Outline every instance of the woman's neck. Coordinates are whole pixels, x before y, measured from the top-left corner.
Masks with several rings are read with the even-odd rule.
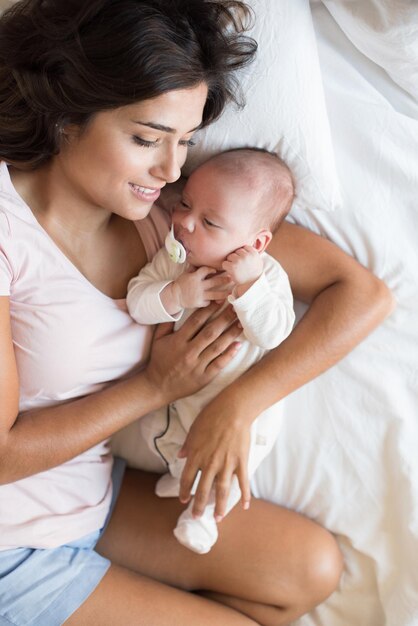
[[[77,190],[71,189],[65,177],[50,164],[32,171],[24,171],[10,168],[11,180],[17,192],[30,208],[38,222],[64,254],[95,287],[112,298],[124,298],[129,281],[147,261],[146,252],[134,223],[100,208],[90,205],[77,194]]]
[[[76,237],[82,239],[90,239],[107,229],[113,214],[102,208],[88,203],[71,184],[59,164],[59,160],[53,160],[34,170],[19,170],[10,166],[9,170],[12,182],[17,192],[30,208],[41,225],[48,231],[57,231],[70,237]]]

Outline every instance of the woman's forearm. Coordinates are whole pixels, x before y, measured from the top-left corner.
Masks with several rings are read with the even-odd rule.
[[[194,500],[194,514],[200,514],[205,507],[213,482],[217,485],[216,515],[224,515],[228,490],[233,473],[237,474],[244,501],[249,498],[247,465],[249,440],[249,426],[260,413],[321,373],[334,364],[351,350],[389,314],[394,304],[392,296],[384,284],[367,270],[328,241],[296,226],[286,224],[280,227],[268,250],[282,265],[288,275],[295,298],[310,304],[308,311],[287,339],[213,399],[201,412],[191,427],[181,454],[188,458],[182,475],[180,495],[183,502],[188,500],[197,472],[201,470],[201,476]]]
[[[164,404],[164,397],[148,380],[144,372],[130,379],[118,383],[96,393],[52,407],[33,410],[20,414],[4,440],[0,455],[0,483],[11,482],[45,470],[67,461],[106,439],[118,430],[144,414]]]
[[[149,363],[146,369],[132,377],[114,384],[99,392],[53,407],[34,409],[19,415],[0,413],[0,484],[13,481],[45,470],[69,460],[104,440],[125,426],[149,412],[181,397],[190,395],[211,381],[216,375],[234,356],[238,348],[235,340],[241,332],[232,310],[226,310],[214,319],[208,320],[218,308],[213,305],[195,312],[177,332],[171,334],[163,324],[156,330]],[[10,401],[10,412],[16,403]],[[0,384],[5,390],[10,386]],[[9,380],[15,379],[10,373]]]
[[[251,421],[262,411],[319,375],[337,362],[347,354],[383,321],[394,308],[394,299],[385,284],[359,265],[347,275],[335,282],[316,295],[305,315],[286,340],[278,347],[269,353],[257,364],[226,389],[223,393],[223,401],[234,407]]]

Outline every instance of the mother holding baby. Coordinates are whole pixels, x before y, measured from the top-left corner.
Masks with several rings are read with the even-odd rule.
[[[289,223],[283,223],[268,250],[285,267],[295,297],[310,304],[307,313],[285,342],[212,400],[197,418],[186,442],[187,459],[181,493],[183,502],[158,499],[154,494],[155,475],[125,468],[109,454],[109,437],[136,419],[208,384],[235,356],[240,329],[230,309],[211,321],[216,304],[197,310],[177,332],[137,325],[128,314],[125,299],[128,282],[151,259],[163,242],[168,228],[161,209],[153,206],[165,185],[178,179],[195,131],[217,118],[234,94],[233,71],[251,61],[256,44],[243,35],[242,23],[249,15],[244,3],[232,0],[20,0],[0,20],[0,624],[43,626],[75,625],[232,626],[287,624],[325,599],[337,587],[342,567],[341,554],[331,534],[303,516],[267,502],[253,501],[248,511],[238,506],[222,521],[219,540],[209,555],[198,556],[178,544],[170,531],[189,498],[192,479],[202,470],[195,502],[195,514],[203,512],[212,483],[217,489],[216,513],[222,517],[232,476],[238,474],[245,501],[250,498],[245,469],[250,425],[262,411],[331,366],[367,335],[389,313],[392,298],[383,283],[329,242]]]

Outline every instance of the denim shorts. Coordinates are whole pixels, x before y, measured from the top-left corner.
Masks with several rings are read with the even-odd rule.
[[[126,464],[122,459],[115,458],[112,474],[113,492],[111,507],[103,528],[68,544],[51,549],[20,548],[11,550],[0,551],[0,626],[61,626],[83,603],[96,587],[110,566],[110,561],[97,553],[94,549],[109,520],[120,489]]]

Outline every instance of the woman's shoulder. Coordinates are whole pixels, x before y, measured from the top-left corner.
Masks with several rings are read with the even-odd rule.
[[[14,187],[10,176],[8,166],[5,161],[0,161],[0,211],[6,218],[10,229],[12,223],[15,221],[23,220],[30,223],[33,219],[29,209],[17,192]]]

